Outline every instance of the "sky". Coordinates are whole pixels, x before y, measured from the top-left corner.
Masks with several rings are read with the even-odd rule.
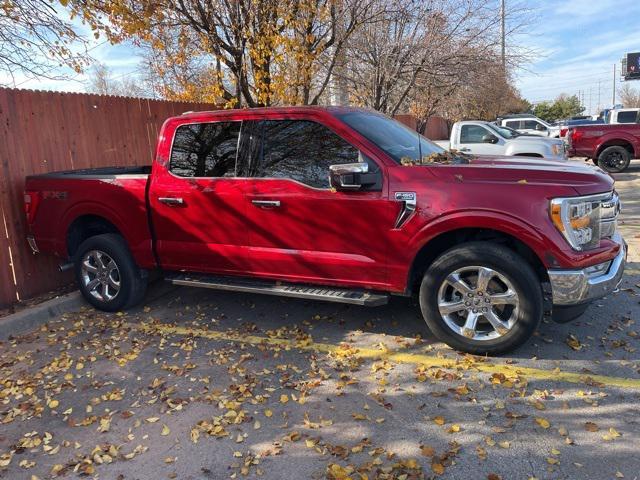
[[[531,102],[551,100],[561,93],[584,95],[584,104],[589,113],[596,113],[600,93],[600,108],[611,106],[613,91],[613,69],[616,64],[616,89],[620,87],[620,61],[625,53],[640,51],[640,0],[566,0],[546,1],[537,0],[527,2],[537,17],[532,27],[531,34],[522,40],[530,47],[538,51],[538,58],[517,73],[516,84],[523,96]],[[635,80],[632,85],[640,89],[640,80]]]
[[[581,95],[588,113],[594,113],[612,103],[613,76],[614,63],[616,67],[616,88],[620,87],[620,60],[626,52],[640,51],[640,0],[523,0],[506,0],[507,11],[515,3],[525,4],[531,11],[533,20],[527,34],[515,40],[535,52],[534,59],[516,72],[516,85],[524,97],[534,103],[546,100],[552,100],[561,93]],[[112,45],[100,39],[90,43],[90,54],[96,60],[108,66],[115,78],[121,78],[127,75],[136,75],[140,69],[140,53],[130,44]],[[44,79],[34,80],[18,77],[16,87],[64,91],[85,91],[88,77],[86,73],[81,75],[72,75],[72,80],[58,81]],[[76,22],[78,29],[89,32],[80,24]],[[640,79],[633,84],[640,89]],[[0,74],[0,83],[7,82]]]

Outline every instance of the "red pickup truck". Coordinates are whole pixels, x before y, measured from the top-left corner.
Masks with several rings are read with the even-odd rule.
[[[45,174],[26,178],[25,204],[32,251],[58,255],[64,268],[74,268],[82,294],[97,308],[112,311],[128,308],[142,301],[149,272],[158,270],[173,284],[246,292],[254,292],[373,306],[386,303],[390,295],[417,296],[426,323],[437,337],[458,350],[482,354],[495,354],[513,349],[529,339],[545,314],[564,321],[583,313],[589,302],[614,290],[622,278],[627,247],[615,228],[619,205],[612,178],[594,166],[533,158],[454,156],[388,117],[370,111],[350,108],[293,107],[192,113],[168,119],[162,127],[153,166],[137,168],[102,168]]]
[[[618,173],[627,169],[632,158],[640,158],[640,123],[633,124],[600,124],[582,125],[570,127],[566,136],[568,144],[568,156],[573,157],[586,157],[592,160],[605,170],[611,173]]]

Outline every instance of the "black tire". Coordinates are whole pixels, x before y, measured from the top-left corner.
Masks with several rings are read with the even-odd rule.
[[[147,272],[139,268],[136,264],[123,237],[117,234],[110,233],[91,237],[83,242],[79,247],[74,259],[76,277],[81,292],[86,300],[97,309],[110,312],[118,311],[132,307],[141,302],[146,292],[147,282]],[[109,258],[115,263],[117,271],[112,270],[114,276],[119,284],[119,289],[111,298],[105,299],[115,292],[112,286],[110,292],[103,296],[101,292],[97,292],[103,299],[98,298],[90,290],[85,279],[86,274],[90,280],[94,280],[98,274],[83,272],[83,261],[90,252],[100,252],[107,255],[100,258]],[[111,272],[105,279],[111,278]]]
[[[627,169],[631,160],[631,155],[627,149],[621,146],[611,146],[606,148],[599,154],[597,163],[600,168],[610,173],[620,173]]]
[[[440,340],[457,350],[473,354],[494,355],[512,351],[527,341],[538,327],[543,315],[543,293],[541,283],[531,266],[520,256],[506,247],[490,242],[471,242],[449,249],[433,262],[424,275],[419,292],[419,302],[423,316],[432,333]],[[515,321],[508,331],[497,338],[478,340],[466,337],[449,327],[440,313],[438,306],[438,295],[441,287],[449,275],[459,269],[473,266],[490,268],[508,280],[517,294],[519,303],[517,310],[512,310]]]

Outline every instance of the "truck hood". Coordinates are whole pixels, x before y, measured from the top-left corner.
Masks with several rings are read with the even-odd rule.
[[[519,145],[531,144],[535,144],[540,145],[540,144],[557,145],[562,145],[564,140],[557,138],[546,137],[536,136],[524,135],[522,136],[518,136],[514,138],[509,139],[509,142],[513,142]]]
[[[442,165],[430,169],[437,176],[452,176],[454,180],[466,182],[497,183],[516,183],[549,186],[558,186],[571,187],[580,195],[586,195],[605,192],[613,189],[614,182],[613,178],[597,166],[577,161],[559,161],[547,159],[528,157],[487,156],[474,156],[465,164]]]

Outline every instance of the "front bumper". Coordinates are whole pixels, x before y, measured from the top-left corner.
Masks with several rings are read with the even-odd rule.
[[[621,248],[617,256],[611,261],[606,271],[593,273],[589,268],[574,270],[548,270],[552,290],[553,304],[559,306],[567,306],[583,304],[605,296],[615,290],[621,282],[625,266],[627,251],[627,246],[620,234],[616,233],[613,240],[620,244]]]

